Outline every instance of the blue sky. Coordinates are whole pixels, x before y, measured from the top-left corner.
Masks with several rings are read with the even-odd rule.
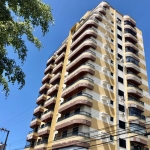
[[[26,42],[29,50],[27,59],[23,67],[23,69],[26,75],[26,84],[24,88],[20,91],[17,84],[14,86],[10,86],[11,90],[10,95],[6,101],[4,95],[1,91],[0,96],[1,103],[0,108],[0,127],[6,128],[11,131],[9,136],[7,150],[12,150],[24,147],[26,142],[25,140],[28,132],[31,130],[29,126],[32,116],[33,110],[35,106],[35,102],[37,98],[39,89],[41,85],[41,81],[44,75],[44,71],[46,64],[46,62],[50,55],[59,47],[61,43],[67,36],[71,27],[84,15],[86,11],[90,10],[97,6],[101,1],[99,0],[44,0],[44,2],[50,5],[53,9],[53,16],[55,19],[55,25],[51,27],[49,33],[44,37],[42,37],[42,32],[38,29],[35,30],[35,34],[41,41],[44,47],[40,52],[34,47],[35,46],[27,41]],[[147,63],[148,75],[150,75],[150,59],[149,54],[150,56],[149,48],[150,44],[149,40],[150,36],[150,18],[149,20],[150,8],[149,10],[150,0],[108,0],[108,2],[122,14],[126,15],[127,14],[134,18],[137,22],[137,27],[141,29],[143,32],[145,47],[145,52],[147,60],[146,63]],[[0,131],[0,142],[4,139],[5,135]],[[17,58],[11,49],[8,50],[13,58]],[[16,60],[18,63],[20,61]],[[2,89],[0,86],[0,90]]]

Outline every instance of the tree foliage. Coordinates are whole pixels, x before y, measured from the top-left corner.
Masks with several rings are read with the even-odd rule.
[[[41,27],[42,32],[44,37],[44,35],[49,31],[49,26],[53,23],[53,19],[50,6],[46,4],[45,4],[40,0],[0,0],[0,83],[3,87],[3,90],[5,93],[6,98],[9,94],[10,89],[9,88],[9,83],[15,84],[13,83],[17,82],[19,85],[19,89],[21,89],[25,84],[25,74],[21,68],[21,66],[16,64],[16,61],[8,56],[7,47],[11,46],[14,51],[18,56],[18,59],[22,61],[20,62],[23,64],[27,56],[27,52],[28,50],[23,39],[24,34],[26,36],[28,41],[32,43],[39,49],[41,48],[41,44],[39,40],[35,37],[33,33],[35,27]]]

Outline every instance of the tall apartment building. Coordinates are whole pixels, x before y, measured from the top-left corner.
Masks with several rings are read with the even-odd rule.
[[[142,33],[136,26],[136,21],[129,16],[121,14],[106,2],[101,2],[98,6],[91,11],[88,11],[71,29],[67,38],[53,55],[48,59],[41,86],[39,92],[40,94],[36,102],[37,106],[34,110],[34,116],[30,124],[32,130],[27,136],[28,143],[25,147],[25,150],[88,150],[86,149],[95,150],[149,150],[150,146],[149,125],[148,127],[150,112],[150,104],[147,74],[142,35]]]

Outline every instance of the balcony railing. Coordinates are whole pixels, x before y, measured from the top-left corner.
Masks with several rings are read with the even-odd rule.
[[[48,140],[42,140],[44,141],[40,141],[35,144],[35,145],[46,144],[48,143]]]
[[[129,111],[129,116],[134,116],[139,118],[143,120],[146,120],[146,117],[138,112],[139,111],[135,111],[134,109]]]
[[[33,148],[35,144],[27,144],[26,143],[25,148]]]
[[[74,131],[66,134],[64,134],[60,136],[55,137],[55,140],[59,140],[65,138],[73,136],[77,136],[88,137],[89,138],[90,137],[89,133],[84,132],[80,132]]]
[[[51,126],[51,123],[48,123],[44,125],[39,127],[38,130],[43,129],[43,128]]]
[[[80,27],[84,26],[82,25],[84,24],[89,20],[94,20],[97,24],[98,22],[99,21],[95,18],[96,19],[90,18],[93,14],[93,13],[87,17],[77,28],[75,32],[76,33],[80,28]]]
[[[126,52],[130,52],[138,56],[138,52],[133,52],[135,51],[126,49]]]
[[[88,94],[89,93],[85,93],[82,91],[68,98],[63,102],[60,104],[62,105],[68,102],[69,101],[70,101],[79,96],[84,96],[89,98],[92,99],[92,95]]]
[[[140,79],[142,78],[133,72],[129,70],[127,70],[127,74],[132,74],[138,78]]]
[[[142,89],[131,83],[129,81],[127,85],[129,86],[127,87],[133,87],[141,91],[144,91]]]
[[[134,101],[139,103],[143,105],[144,105],[144,102],[141,101],[134,97],[129,95],[128,98],[129,101]]]
[[[79,112],[70,113],[67,117],[65,116],[61,118],[58,118],[58,122],[66,119],[76,115],[82,115],[86,116],[91,117],[91,114],[87,112],[83,111],[79,111]]]
[[[45,111],[43,114],[43,115],[49,112],[54,110],[54,108],[50,108],[50,109]]]
[[[66,86],[65,90],[66,89],[74,84],[80,80],[87,80],[91,82],[94,82],[94,80],[88,77],[82,77],[80,78],[74,82],[73,82],[67,86]]]

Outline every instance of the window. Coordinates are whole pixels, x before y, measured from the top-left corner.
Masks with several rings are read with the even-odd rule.
[[[123,82],[123,78],[119,77],[118,76],[118,81],[123,84],[124,80]]]
[[[125,112],[125,107],[124,106],[119,104],[119,111],[124,112]]]
[[[117,21],[121,22],[121,18],[120,20],[117,16]]]
[[[122,50],[122,46],[119,44],[118,43],[118,48]]]
[[[111,60],[112,65],[113,63],[113,61]]]
[[[112,33],[115,31],[111,30]]]
[[[120,120],[119,121],[119,126],[121,129],[125,129],[125,122],[124,122]]]
[[[70,115],[70,113],[66,113],[68,114],[65,114],[65,118],[68,118]]]
[[[118,69],[121,71],[123,71],[123,67],[120,65],[118,65]]]
[[[126,140],[123,139],[119,139],[119,146],[125,148],[126,148]]]
[[[122,55],[118,54],[118,56],[121,60],[122,59]]]
[[[80,108],[79,108],[77,109],[76,109],[74,113],[77,114],[81,113],[80,112]]]
[[[113,53],[114,52],[111,48],[111,52]]]
[[[139,125],[139,124],[130,123],[130,131],[138,134],[143,134],[143,135],[147,133],[144,127]]]
[[[112,16],[115,14],[111,13]]]
[[[118,90],[118,95],[120,96],[124,96],[124,92],[120,90]]]
[[[113,141],[114,141],[114,138],[111,134],[110,136],[110,140]]]
[[[126,58],[126,62],[131,62],[138,66],[139,66],[139,61],[138,61],[134,58],[130,56],[127,56]]]
[[[113,90],[113,86],[111,84],[110,89]]]
[[[113,122],[113,117],[110,117],[110,121]]]
[[[110,99],[110,103],[112,106],[114,102],[111,100]]]
[[[67,137],[67,130],[62,132],[62,137],[64,137],[62,138]]]
[[[113,23],[115,22],[111,21],[112,24],[115,24]]]
[[[122,35],[121,37],[118,33],[117,36],[121,41],[122,39]]]
[[[118,26],[117,25],[117,29],[121,31],[122,31],[122,28]]]
[[[129,111],[129,116],[133,116],[142,117],[142,111],[141,110],[136,108],[131,108],[130,106]]]
[[[111,71],[110,75],[113,76],[113,73]]]
[[[78,127],[74,127],[76,128],[73,128],[73,135],[78,135]]]
[[[111,39],[111,43],[112,42],[115,40]]]

